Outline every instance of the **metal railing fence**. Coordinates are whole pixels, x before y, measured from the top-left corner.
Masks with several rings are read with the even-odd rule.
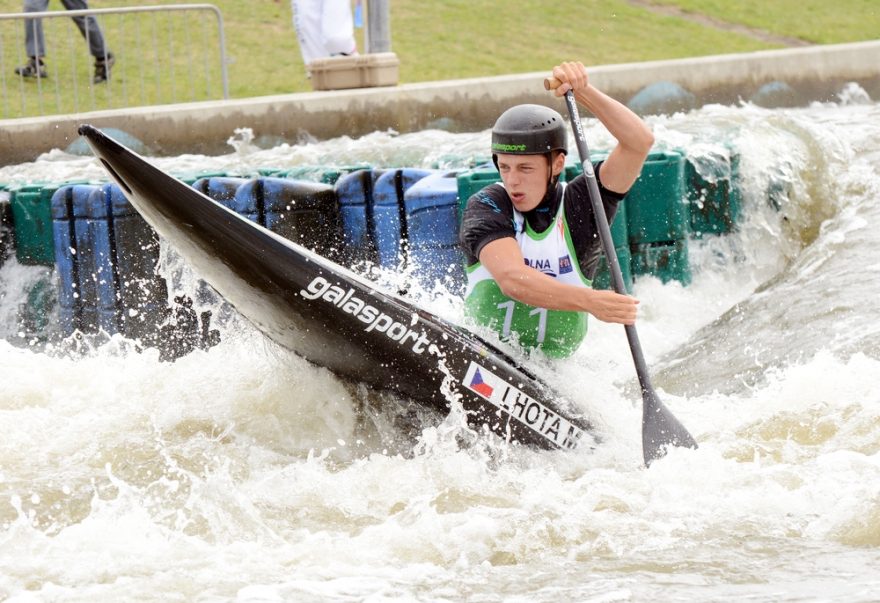
[[[180,4],[170,5],[0,14],[0,118],[14,118],[213,99],[229,97],[226,49],[222,15],[216,6],[209,4]],[[115,60],[108,81],[94,84],[93,58],[89,54],[89,36],[77,30],[73,17],[102,17],[100,24],[107,48],[113,53]],[[25,46],[25,27],[36,27],[36,19],[42,19],[44,32],[46,77],[25,77],[15,72],[16,67],[27,64],[29,58]],[[216,29],[212,28],[206,14],[213,15]]]

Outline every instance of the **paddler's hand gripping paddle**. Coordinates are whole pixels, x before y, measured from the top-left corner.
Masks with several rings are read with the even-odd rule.
[[[665,455],[669,446],[697,448],[697,443],[687,430],[661,401],[652,387],[635,326],[625,325],[626,333],[641,388],[643,401],[642,426],[643,455],[646,466]],[[573,92],[569,90],[564,95],[587,186],[590,201],[596,220],[601,242],[610,271],[613,288],[618,294],[626,294],[626,290],[615,250],[609,225],[595,175]],[[544,82],[545,89],[556,88],[560,83],[554,78],[547,78]]]

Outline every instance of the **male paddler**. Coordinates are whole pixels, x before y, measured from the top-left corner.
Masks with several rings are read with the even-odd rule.
[[[525,348],[538,348],[551,357],[566,357],[577,349],[587,333],[587,312],[603,321],[630,325],[636,321],[638,299],[606,290],[595,290],[590,287],[601,253],[601,244],[583,175],[566,184],[558,182],[565,163],[568,129],[558,111],[539,105],[517,105],[500,114],[492,130],[492,156],[502,181],[483,188],[468,200],[460,228],[460,241],[466,257],[467,270],[466,311],[473,319],[498,331],[504,339],[513,335]],[[593,163],[606,214],[612,221],[618,206],[635,181],[655,140],[648,126],[628,108],[591,85],[585,68],[581,62],[565,62],[552,68],[558,84],[553,93],[559,98],[572,89],[578,103],[585,107],[606,127],[617,143],[605,160]]]

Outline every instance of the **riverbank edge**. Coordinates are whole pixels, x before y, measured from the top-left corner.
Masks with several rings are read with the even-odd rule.
[[[227,141],[236,128],[250,127],[258,139],[293,143],[310,139],[327,139],[345,135],[354,137],[389,129],[403,133],[438,127],[453,131],[477,131],[490,127],[499,113],[509,105],[529,102],[557,107],[560,102],[543,89],[544,72],[479,78],[416,83],[387,87],[302,93],[230,100],[141,107],[0,121],[0,166],[33,161],[41,154],[55,148],[64,149],[77,138],[77,127],[84,122],[100,128],[117,128],[142,141],[155,155],[174,155],[186,153],[222,154],[230,151]],[[708,104],[731,104],[746,100],[766,84],[781,82],[793,91],[795,103],[804,104],[814,101],[833,101],[846,83],[855,82],[873,99],[880,99],[880,40],[855,43],[590,67],[591,82],[609,95],[624,102],[651,83],[672,82],[693,95],[696,107]]]

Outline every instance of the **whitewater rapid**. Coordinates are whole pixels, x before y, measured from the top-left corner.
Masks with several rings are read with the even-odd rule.
[[[8,261],[0,273],[0,598],[16,601],[414,601],[880,601],[880,303],[880,105],[852,86],[835,101],[794,109],[710,106],[685,114],[648,118],[660,149],[683,149],[692,159],[737,152],[743,197],[743,217],[736,234],[691,241],[692,285],[641,278],[633,291],[641,301],[638,330],[658,394],[701,444],[698,450],[676,449],[646,470],[641,461],[639,400],[624,329],[592,320],[588,339],[573,358],[552,365],[535,360],[547,380],[585,410],[604,441],[595,449],[556,454],[512,447],[464,434],[460,417],[424,416],[407,402],[352,386],[271,343],[227,309],[219,346],[168,363],[120,338],[98,346],[40,348],[17,342],[14,315],[41,269]],[[460,168],[486,152],[490,133],[392,132],[259,149],[246,129],[230,133],[231,153],[220,157],[186,156],[153,160],[166,171],[211,169],[242,172],[307,164]],[[30,163],[0,168],[0,182],[107,180],[96,161],[54,150]],[[420,303],[446,319],[461,321],[461,303],[454,296],[424,294]],[[164,266],[184,289],[199,286],[167,249]],[[610,145],[607,132],[590,119],[585,130],[592,149]]]

